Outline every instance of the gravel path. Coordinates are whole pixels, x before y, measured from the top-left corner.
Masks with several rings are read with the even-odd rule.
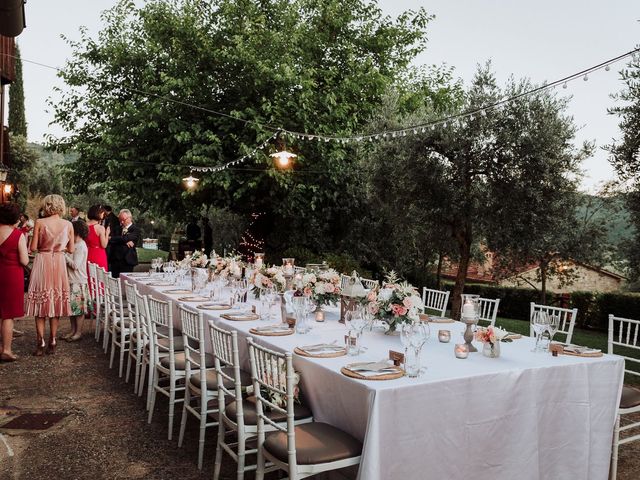
[[[197,422],[190,416],[183,448],[177,448],[180,413],[175,414],[174,440],[167,441],[167,401],[159,396],[153,422],[147,425],[143,399],[133,395],[133,383],[125,384],[117,375],[117,369],[108,369],[108,359],[89,334],[77,343],[60,342],[56,356],[32,357],[35,334],[33,321],[25,320],[17,323],[17,327],[25,331],[25,335],[14,340],[14,349],[21,359],[14,363],[0,363],[0,426],[20,413],[50,411],[68,414],[67,418],[47,431],[31,433],[4,433],[0,438],[0,479],[32,480],[43,479],[211,479],[215,454],[216,428],[209,429],[207,434],[204,466],[201,472],[197,470]],[[640,441],[621,447],[618,480],[637,480],[640,476]],[[235,478],[235,463],[226,456],[221,477],[227,479]],[[62,321],[61,335],[68,331],[67,322]],[[251,472],[246,478],[255,478]]]

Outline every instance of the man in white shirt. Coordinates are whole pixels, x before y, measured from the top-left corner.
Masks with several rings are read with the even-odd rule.
[[[140,238],[141,233],[139,227],[133,224],[131,212],[127,209],[122,209],[119,213],[118,218],[122,227],[122,235],[111,235],[109,242],[112,261],[110,266],[112,275],[118,279],[120,272],[132,272],[135,266],[138,262],[136,246]]]
[[[80,213],[79,209],[76,207],[71,207],[70,209],[70,213],[71,217],[70,220],[71,222],[75,222],[80,219],[79,213]]]

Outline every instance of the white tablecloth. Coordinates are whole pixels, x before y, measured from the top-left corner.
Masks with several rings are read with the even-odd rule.
[[[431,325],[432,333],[422,352],[422,363],[426,370],[419,379],[403,378],[390,381],[364,381],[348,378],[340,373],[340,367],[352,361],[377,360],[388,357],[389,350],[403,351],[399,338],[373,332],[364,334],[362,342],[369,350],[356,357],[316,359],[294,355],[294,366],[302,375],[302,389],[316,420],[329,423],[348,432],[365,443],[358,478],[363,480],[420,479],[550,479],[607,479],[613,427],[622,386],[624,362],[620,357],[605,355],[601,358],[553,357],[547,353],[532,353],[532,339],[526,337],[501,345],[502,355],[494,360],[473,352],[467,360],[455,359],[453,352],[453,343],[461,343],[462,323]],[[330,315],[325,323],[315,323],[310,334],[279,337],[254,336],[256,340],[278,351],[291,351],[298,346],[343,339],[346,329],[336,321],[336,315]],[[225,328],[239,331],[242,361],[248,369],[248,358],[245,341],[249,328],[266,322],[235,322],[219,318],[219,312],[206,312],[206,318]],[[140,292],[175,301],[177,296],[161,293],[168,288],[151,287],[136,282]],[[437,329],[452,330],[452,343],[438,343]],[[179,318],[175,309],[174,323],[179,327]]]

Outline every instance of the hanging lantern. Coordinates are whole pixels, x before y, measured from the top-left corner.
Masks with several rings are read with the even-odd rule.
[[[291,164],[291,160],[297,157],[297,155],[293,153],[289,152],[285,150],[270,154],[270,156],[274,158],[277,166],[282,169],[289,168]]]
[[[182,179],[182,180],[185,184],[186,187],[191,190],[192,189],[196,187],[197,183],[199,180],[198,178],[194,177],[190,174],[189,176]]]

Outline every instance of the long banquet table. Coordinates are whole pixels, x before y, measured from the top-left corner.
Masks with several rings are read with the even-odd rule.
[[[364,448],[358,478],[363,480],[456,479],[607,479],[614,421],[623,383],[624,360],[611,354],[596,358],[562,356],[554,357],[547,353],[532,353],[533,340],[527,337],[501,344],[501,357],[493,359],[474,352],[465,361],[454,358],[453,345],[462,342],[463,325],[457,322],[449,324],[431,324],[431,336],[423,348],[421,361],[426,370],[420,377],[382,381],[353,379],[340,374],[340,368],[349,362],[386,359],[390,349],[401,351],[400,339],[377,332],[364,333],[361,341],[368,351],[355,357],[311,358],[294,355],[294,366],[301,375],[301,387],[317,421],[327,422],[348,432],[363,442]],[[293,351],[293,347],[343,339],[347,329],[337,322],[337,312],[332,311],[324,323],[313,322],[312,333],[277,337],[253,336],[255,340],[277,351]],[[235,322],[220,318],[221,311],[204,311],[205,319],[223,328],[237,330],[244,369],[249,367],[246,339],[251,327],[268,324],[263,321]],[[180,329],[176,295],[163,293],[173,287],[152,287],[142,282],[140,277],[121,275],[135,283],[140,293],[174,301],[174,325]],[[451,343],[438,343],[437,329],[452,330]]]

